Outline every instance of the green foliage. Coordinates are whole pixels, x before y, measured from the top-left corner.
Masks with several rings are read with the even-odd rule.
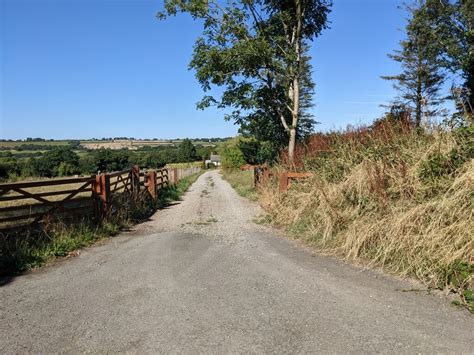
[[[203,161],[209,159],[211,154],[212,152],[213,154],[213,147],[207,146],[197,145],[196,148],[196,159],[199,159]]]
[[[449,71],[459,76],[463,79],[462,87],[453,91],[455,101],[460,115],[472,123],[472,118],[474,106],[474,0],[426,0],[425,8],[431,27],[431,32],[436,36],[434,44],[438,45],[443,57],[442,65]]]
[[[185,140],[178,146],[145,146],[134,150],[124,149],[115,150],[102,148],[97,150],[83,150],[75,151],[72,144],[64,145],[52,145],[53,148],[43,153],[38,152],[27,156],[13,154],[9,151],[0,152],[0,180],[15,180],[19,178],[40,176],[45,177],[70,176],[76,174],[88,175],[99,172],[110,172],[128,169],[133,165],[138,165],[143,168],[158,169],[168,164],[201,161],[208,158],[214,147],[199,145],[195,147],[190,140]]]
[[[19,176],[21,173],[21,166],[16,158],[10,157],[6,158],[4,158],[0,159],[0,179],[6,179]]]
[[[100,149],[92,152],[92,156],[95,164],[94,171],[107,172],[118,171],[123,170],[130,167],[132,164],[130,160],[130,154],[127,152],[129,151],[121,150]]]
[[[67,256],[72,251],[89,245],[102,238],[117,232],[123,226],[115,221],[112,227],[109,223],[97,226],[91,222],[85,220],[75,224],[66,224],[60,223],[51,228],[47,231],[33,231],[0,236],[0,274],[9,274],[22,272],[40,266],[57,257]]]
[[[407,38],[400,42],[401,49],[388,56],[394,60],[400,63],[402,68],[402,73],[394,76],[384,76],[382,78],[394,81],[394,87],[400,92],[400,96],[397,100],[415,112],[415,124],[418,129],[420,127],[422,117],[435,117],[441,113],[439,106],[444,100],[440,95],[445,75],[441,71],[441,50],[437,44],[436,39],[436,35],[433,33],[429,15],[427,8],[421,4],[421,2],[417,5],[413,6],[407,6],[407,10],[411,16],[406,26],[406,32]]]
[[[327,17],[331,4],[330,0],[300,1],[249,0],[243,1],[233,0],[224,5],[214,1],[188,0],[165,0],[165,10],[157,15],[160,20],[181,12],[188,13],[195,19],[203,20],[203,34],[196,41],[190,67],[196,71],[196,76],[204,91],[209,92],[213,86],[224,87],[221,97],[205,96],[197,106],[203,109],[212,105],[221,108],[229,107],[233,111],[225,118],[234,121],[241,126],[241,133],[248,133],[252,135],[266,136],[266,140],[281,144],[283,136],[292,139],[292,133],[299,129],[312,129],[313,122],[308,110],[311,105],[311,99],[314,85],[311,79],[311,69],[308,52],[310,41],[316,38],[327,25]],[[298,122],[301,117],[306,123]]]
[[[270,164],[274,162],[278,159],[278,155],[280,151],[279,147],[272,142],[268,141],[260,141],[260,145],[258,150],[257,153],[256,161],[260,164],[268,163]]]
[[[191,140],[188,139],[184,139],[180,144],[178,148],[178,158],[180,162],[190,162],[194,161],[198,158],[197,155],[195,146],[192,144]]]
[[[474,294],[473,290],[469,288],[471,284],[473,278],[474,272],[474,264],[470,264],[466,262],[460,261],[456,261],[449,266],[445,271],[445,280],[447,286],[457,291],[461,296],[462,304],[468,308],[474,314]],[[440,285],[441,289],[446,285]],[[458,301],[458,305],[461,305],[461,302]]]
[[[434,181],[444,176],[452,173],[455,169],[450,157],[438,152],[437,152],[430,155],[427,160],[422,163],[419,176],[423,180],[426,182]]]
[[[242,139],[238,142],[237,147],[239,148],[243,155],[245,161],[249,164],[258,164],[258,153],[260,149],[260,142],[259,142],[255,139]]]
[[[238,145],[239,145],[239,138],[234,139],[229,141],[222,145],[220,151],[222,168],[227,169],[231,169],[238,168],[246,163],[244,155],[240,149]]]
[[[65,147],[61,146],[53,149],[47,152],[40,158],[35,161],[35,170],[39,176],[49,177],[58,176],[63,176],[63,173],[74,174],[79,173],[79,156],[69,147]]]

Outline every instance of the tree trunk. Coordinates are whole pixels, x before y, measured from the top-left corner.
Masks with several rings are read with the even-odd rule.
[[[466,108],[467,114],[472,116],[474,113],[474,56],[470,60],[469,65],[469,69],[465,85],[468,91],[467,96],[467,101]],[[474,43],[473,46],[474,48]]]
[[[423,70],[420,51],[418,47],[417,69],[418,70],[417,77],[416,98],[415,127],[418,131],[419,130],[421,125],[422,111],[423,100],[422,85],[422,81],[421,74],[420,74]]]
[[[302,13],[302,7],[301,0],[296,0],[296,23],[294,43],[295,52],[297,57],[296,60],[293,81],[290,86],[291,99],[293,106],[291,111],[292,113],[292,123],[289,132],[289,139],[288,152],[289,162],[293,164],[294,158],[294,152],[296,144],[296,138],[298,122],[300,110],[300,82],[301,60],[301,49]]]
[[[291,164],[294,160],[294,152],[296,144],[296,128],[291,128],[289,132],[289,138],[288,155],[289,161]]]

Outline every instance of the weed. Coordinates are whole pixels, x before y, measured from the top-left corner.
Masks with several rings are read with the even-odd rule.
[[[211,218],[210,218],[205,221],[198,221],[194,223],[197,225],[209,225],[213,223],[217,223],[219,221],[215,218],[213,217]]]

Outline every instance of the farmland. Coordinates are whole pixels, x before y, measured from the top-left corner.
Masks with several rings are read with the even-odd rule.
[[[209,157],[210,153],[217,153],[220,145],[228,138],[171,139],[169,140],[113,138],[109,139],[69,140],[47,140],[43,139],[9,140],[0,141],[0,181],[14,181],[40,177],[58,177],[76,175],[87,175],[101,171],[116,171],[128,168],[132,165],[138,165],[145,168],[158,168],[170,164],[196,162],[201,162]]]
[[[44,151],[45,147],[54,146],[67,146],[71,144],[76,144],[87,149],[98,149],[102,148],[119,149],[127,148],[132,149],[143,147],[168,146],[179,145],[184,139],[172,139],[168,140],[150,139],[115,139],[109,138],[111,139],[88,139],[84,140],[80,139],[54,140],[27,140],[0,140],[0,150],[4,151],[6,150],[14,153],[24,151],[26,147],[33,148],[27,150],[33,150],[40,151]],[[228,139],[226,138],[201,138],[197,139],[191,139],[194,145],[209,146],[213,146]]]

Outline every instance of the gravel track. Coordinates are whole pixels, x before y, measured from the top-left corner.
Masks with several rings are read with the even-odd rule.
[[[180,203],[158,212],[148,222],[103,243],[81,251],[80,255],[13,279],[0,288],[0,353],[216,353],[434,353],[474,353],[474,317],[465,311],[451,306],[446,299],[421,292],[404,292],[413,288],[413,284],[374,272],[351,266],[329,257],[316,255],[294,242],[280,236],[277,232],[252,222],[261,212],[257,205],[239,197],[217,171],[210,171],[200,176]]]

